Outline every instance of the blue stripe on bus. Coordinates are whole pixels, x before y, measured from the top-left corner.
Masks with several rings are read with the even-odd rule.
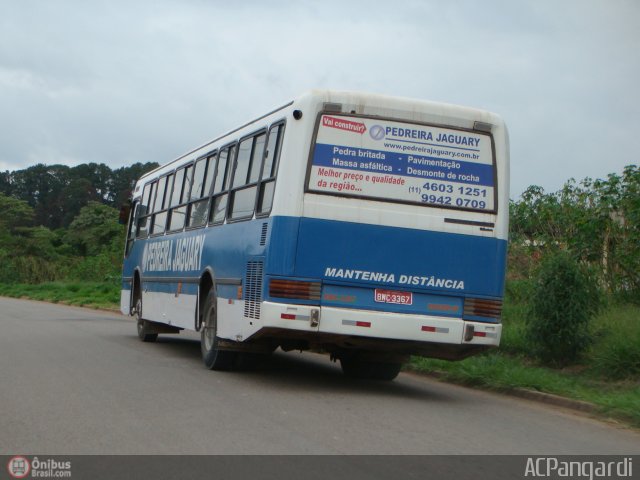
[[[366,156],[362,157],[357,154],[355,148],[338,147],[326,144],[316,144],[312,165],[317,166],[339,168],[360,171],[371,174],[389,174],[422,178],[426,182],[434,179],[432,175],[427,176],[426,172],[437,172],[443,176],[435,178],[444,180],[448,173],[455,172],[457,176],[463,175],[470,178],[475,177],[475,180],[463,180],[458,178],[453,182],[473,185],[494,186],[494,166],[475,162],[469,162],[462,159],[445,159],[409,153],[398,153],[358,148],[357,151],[369,153],[371,157]],[[369,165],[372,157],[376,159],[372,162],[386,166],[390,171],[372,170],[367,166],[361,168],[362,164]],[[460,167],[453,170],[444,165],[452,165],[456,164]],[[415,163],[408,164],[408,156],[415,158]],[[341,153],[335,153],[334,148],[339,148]],[[380,154],[384,154],[383,158],[376,158]]]
[[[179,278],[192,277],[197,280],[210,266],[217,278],[237,278],[245,285],[247,261],[263,264],[265,275],[272,276],[305,278],[322,282],[326,285],[385,288],[429,294],[499,298],[503,295],[507,242],[493,238],[309,218],[277,216],[270,218],[228,224],[136,241],[124,265],[125,276],[132,276],[135,269],[142,262],[144,246],[148,243],[172,240],[175,248],[179,239],[205,234],[199,270],[173,272],[169,270],[142,271],[142,276],[161,277],[166,281],[144,285],[151,291],[174,293]],[[219,287],[227,296],[236,297],[238,286]],[[195,294],[197,284],[183,284],[182,293]],[[265,222],[269,225],[265,245],[260,244]],[[267,282],[263,282],[264,298],[268,299]],[[165,262],[152,262],[147,265],[165,266]],[[176,282],[167,282],[174,276]]]
[[[124,270],[126,276],[132,276],[136,268],[140,268],[143,277],[160,277],[168,281],[174,278],[176,282],[181,278],[191,277],[197,280],[209,265],[213,268],[213,272],[218,279],[244,279],[247,259],[263,255],[266,247],[260,245],[260,241],[263,223],[269,223],[270,219],[252,220],[191,230],[145,239],[136,240],[130,253],[124,262]],[[172,260],[176,257],[177,249],[180,241],[202,235],[206,236],[202,245],[202,254],[199,262],[188,262],[189,267],[197,267],[185,270],[182,263],[179,269],[175,267],[176,263]],[[158,251],[157,255],[163,257],[163,261],[147,261],[147,265],[143,264],[145,246],[162,242],[171,242],[169,247]],[[285,274],[293,268],[284,266],[282,270]],[[295,235],[288,245],[295,244]],[[282,231],[286,236],[290,233]]]

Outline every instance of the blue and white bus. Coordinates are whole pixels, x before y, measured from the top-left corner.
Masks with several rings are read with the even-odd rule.
[[[499,115],[471,108],[371,94],[317,90],[307,94],[216,139],[141,177],[134,188],[123,270],[121,311],[136,317],[140,339],[153,342],[159,333],[176,333],[184,329],[200,331],[204,364],[210,369],[231,369],[244,352],[269,353],[276,349],[322,351],[339,360],[347,376],[393,380],[410,354],[455,361],[499,344],[508,228],[509,158],[507,130]]]

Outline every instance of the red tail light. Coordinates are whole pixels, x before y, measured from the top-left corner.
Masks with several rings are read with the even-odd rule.
[[[269,284],[269,293],[270,297],[299,299],[304,300],[315,300],[319,301],[321,296],[321,282],[316,282],[272,279]]]
[[[466,298],[464,304],[464,316],[474,316],[492,318],[497,319],[501,319],[502,304],[502,300],[493,300],[473,298]]]

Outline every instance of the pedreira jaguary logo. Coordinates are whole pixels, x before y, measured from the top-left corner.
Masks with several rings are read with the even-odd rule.
[[[205,235],[197,235],[184,238],[150,242],[145,244],[142,256],[142,268],[143,272],[161,271],[182,272],[187,271],[200,270]]]
[[[14,456],[8,461],[7,469],[11,477],[17,479],[28,478],[71,478],[71,461],[62,461],[50,458],[42,459],[34,457],[30,460],[23,456]]]
[[[379,125],[372,125],[374,126],[370,127],[369,133],[372,139],[377,140],[381,140],[385,138],[385,129],[383,126]]]

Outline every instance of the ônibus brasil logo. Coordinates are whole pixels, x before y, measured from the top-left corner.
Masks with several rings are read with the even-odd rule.
[[[9,474],[14,478],[22,479],[26,477],[30,473],[31,467],[30,463],[28,459],[22,456],[15,456],[8,461],[7,467]]]
[[[383,126],[379,125],[374,125],[370,128],[369,132],[371,137],[375,140],[382,140],[385,136],[385,129]]]

